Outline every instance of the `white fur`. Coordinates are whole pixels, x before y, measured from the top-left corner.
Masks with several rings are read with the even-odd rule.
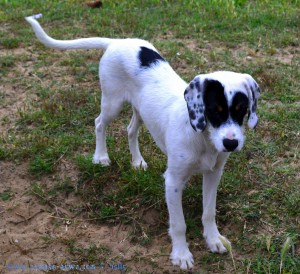
[[[166,198],[170,220],[170,227],[169,232],[173,245],[170,258],[174,265],[178,265],[183,269],[192,268],[194,261],[186,240],[186,226],[182,206],[182,194],[185,184],[192,175],[198,173],[203,173],[203,214],[202,219],[204,230],[204,235],[209,249],[213,252],[224,253],[226,249],[220,239],[221,235],[218,230],[215,219],[216,211],[216,200],[217,188],[229,153],[224,152],[222,141],[225,137],[231,139],[235,136],[239,141],[238,151],[242,148],[244,141],[243,129],[235,124],[227,124],[217,129],[208,126],[203,132],[196,132],[191,126],[186,103],[183,94],[188,85],[174,71],[167,62],[160,62],[149,68],[142,68],[137,56],[141,46],[157,51],[150,43],[137,39],[123,39],[91,38],[68,41],[60,41],[50,38],[42,29],[33,16],[25,18],[32,26],[39,40],[49,47],[63,49],[86,48],[101,48],[106,49],[100,63],[100,79],[102,92],[101,113],[95,121],[96,131],[96,148],[93,160],[94,164],[110,165],[110,160],[106,149],[105,131],[110,122],[116,118],[121,111],[123,103],[127,101],[132,104],[133,112],[132,119],[128,127],[128,135],[130,151],[132,156],[132,165],[136,168],[146,169],[147,165],[140,152],[138,142],[138,134],[139,126],[144,122],[158,146],[168,157],[167,169],[164,176],[165,180]],[[229,105],[233,95],[229,95],[229,90],[241,91],[248,95],[245,85],[247,85],[248,75],[229,72],[218,72],[199,76],[199,77],[219,80],[224,86]]]

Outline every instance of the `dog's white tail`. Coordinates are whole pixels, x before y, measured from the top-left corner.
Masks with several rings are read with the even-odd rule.
[[[40,42],[44,44],[45,46],[56,49],[60,49],[64,50],[71,49],[106,49],[112,41],[118,40],[116,39],[102,38],[98,37],[88,38],[84,38],[72,40],[57,40],[52,38],[47,35],[36,19],[42,18],[42,14],[38,14],[36,15],[30,16],[25,18],[28,23],[30,23],[36,35]]]

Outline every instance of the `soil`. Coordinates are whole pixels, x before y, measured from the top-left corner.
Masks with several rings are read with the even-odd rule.
[[[60,268],[66,264],[71,264],[74,259],[74,253],[70,252],[70,241],[75,240],[77,246],[87,249],[91,246],[103,247],[106,252],[100,256],[104,260],[98,262],[97,270],[84,270],[79,273],[104,273],[112,271],[110,263],[120,270],[125,267],[131,269],[130,273],[139,273],[145,271],[152,273],[158,273],[157,263],[162,271],[172,271],[177,268],[172,267],[167,255],[170,250],[170,242],[166,234],[153,239],[150,246],[145,247],[130,241],[131,226],[121,225],[114,226],[94,224],[80,217],[72,218],[73,213],[68,210],[72,205],[81,203],[80,198],[70,194],[55,210],[59,213],[53,215],[53,208],[47,204],[43,205],[35,196],[31,195],[28,191],[32,182],[30,176],[27,175],[27,164],[17,164],[1,161],[0,166],[0,193],[8,191],[13,194],[10,201],[0,201],[0,233],[1,259],[0,263],[3,273],[43,273],[36,269],[46,266]],[[151,225],[155,225],[158,221],[155,212],[148,211],[145,215],[144,220]],[[63,223],[58,221],[60,213],[64,216],[70,216],[70,221]],[[53,183],[53,179],[49,178],[47,184]],[[161,250],[166,250],[165,256],[161,255]],[[81,267],[87,264],[83,261]]]

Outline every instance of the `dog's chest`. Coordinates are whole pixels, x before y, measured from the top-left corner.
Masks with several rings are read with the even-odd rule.
[[[196,173],[201,172],[201,173],[215,170],[215,169],[218,165],[219,161],[218,160],[219,153],[210,151],[208,150],[200,150],[202,151],[195,152],[194,157],[193,156],[194,160],[193,166],[195,170],[194,172]]]

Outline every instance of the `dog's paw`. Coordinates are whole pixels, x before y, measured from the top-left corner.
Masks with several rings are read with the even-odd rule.
[[[229,246],[231,245],[229,241],[226,238],[219,234],[220,235],[216,235],[213,237],[206,237],[206,242],[208,247],[211,252],[216,253],[222,254],[227,252],[227,250],[224,244]]]
[[[132,161],[132,165],[134,169],[139,170],[139,169],[142,170],[146,170],[148,166],[144,159],[140,159],[142,160],[138,160]]]
[[[94,155],[93,158],[92,162],[95,164],[99,164],[103,166],[109,166],[111,162],[108,156],[107,154],[107,156],[103,156],[101,157],[97,155]]]
[[[180,268],[184,270],[193,268],[193,266],[194,262],[192,253],[189,251],[188,247],[183,247],[181,248],[173,248],[173,250],[170,256],[171,261],[173,265],[180,266]]]

